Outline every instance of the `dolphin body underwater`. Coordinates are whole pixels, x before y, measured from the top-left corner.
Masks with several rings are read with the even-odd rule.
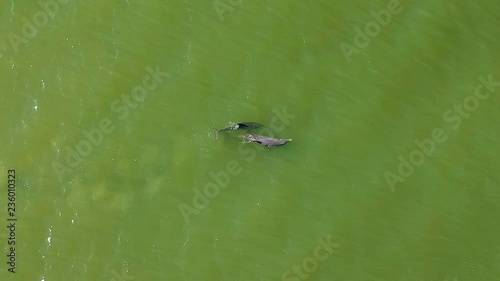
[[[263,146],[271,147],[280,146],[284,145],[289,142],[293,140],[291,139],[280,139],[272,137],[263,136],[261,135],[246,134],[244,135],[239,136],[244,139],[244,142],[252,142],[257,143]]]
[[[251,142],[259,144],[263,146],[272,147],[281,146],[293,140],[291,139],[282,139],[271,137],[253,134],[248,133],[238,136],[243,139],[243,143],[249,143]],[[250,132],[252,130],[263,126],[262,124],[255,122],[241,122],[237,123],[230,123],[230,126],[220,129],[214,129],[216,139],[218,139],[219,132],[228,131],[242,130],[246,130]]]
[[[242,122],[238,123],[230,123],[230,126],[220,129],[214,129],[214,132],[215,134],[217,140],[219,132],[226,131],[244,130],[248,130],[249,131],[256,128],[262,127],[263,125],[259,123],[255,122]]]

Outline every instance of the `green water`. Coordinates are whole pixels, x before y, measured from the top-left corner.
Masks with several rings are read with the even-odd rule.
[[[260,2],[229,0],[215,4],[210,1],[61,1],[44,8],[35,2],[4,1],[0,5],[0,121],[0,168],[2,175],[0,202],[0,280],[218,280],[361,280],[407,281],[498,280],[500,273],[499,175],[497,158],[499,153],[500,57],[500,4],[496,1],[402,1],[399,5],[389,1],[280,1]],[[216,140],[211,129],[225,127],[229,122],[252,121],[263,123],[266,129],[254,132],[294,140],[285,146],[264,149],[255,144],[241,144],[238,132],[224,133]],[[15,273],[9,272],[9,246],[8,170],[15,169]],[[358,35],[366,26],[370,35]]]

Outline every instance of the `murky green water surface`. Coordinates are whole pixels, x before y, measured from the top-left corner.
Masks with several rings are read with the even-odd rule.
[[[0,155],[1,183],[0,280],[284,280],[401,280],[430,281],[453,280],[497,280],[500,273],[499,168],[500,40],[498,35],[500,4],[493,0],[455,3],[444,1],[349,1],[277,1],[257,3],[250,1],[104,1],[59,1],[47,5],[6,0],[0,4],[0,82],[3,90],[0,96]],[[230,121],[257,121],[267,128],[255,132],[294,140],[283,147],[262,149],[256,144],[241,144],[238,132],[224,133],[215,141],[212,129],[227,126]],[[10,241],[7,174],[9,169],[16,169],[15,275],[9,271]]]

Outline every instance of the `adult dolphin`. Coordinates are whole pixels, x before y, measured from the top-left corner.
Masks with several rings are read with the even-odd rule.
[[[259,135],[250,134],[247,134],[239,136],[244,139],[245,142],[252,142],[257,143],[261,145],[269,147],[280,146],[284,145],[289,142],[293,140],[291,139],[281,139]]]

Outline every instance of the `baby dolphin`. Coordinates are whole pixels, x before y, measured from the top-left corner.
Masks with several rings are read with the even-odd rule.
[[[222,131],[233,131],[242,129],[249,130],[249,131],[253,129],[258,128],[262,126],[262,124],[255,122],[242,122],[238,123],[230,123],[230,126],[220,129],[214,129],[214,134],[215,132],[216,139],[218,139],[218,133]]]
[[[259,135],[258,135],[247,134],[239,136],[243,138],[245,142],[252,142],[257,143],[261,145],[269,147],[280,146],[292,141],[292,139],[281,139],[270,137]]]

